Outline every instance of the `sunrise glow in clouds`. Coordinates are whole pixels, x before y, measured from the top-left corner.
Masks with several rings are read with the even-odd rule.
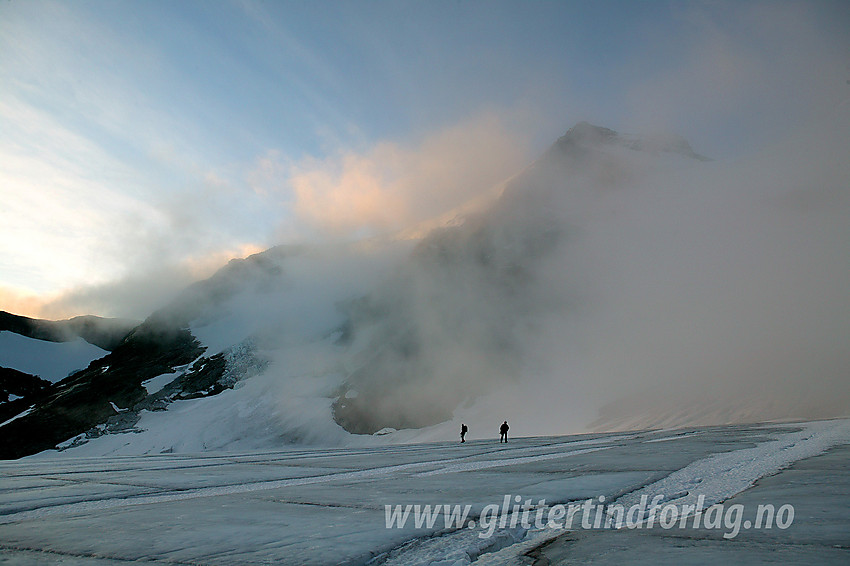
[[[276,244],[391,236],[443,217],[494,191],[579,120],[589,120],[622,131],[672,131],[687,137],[699,152],[722,161],[754,154],[847,99],[850,8],[843,2],[799,3],[464,2],[12,2],[0,4],[0,310],[54,318],[82,313],[142,317],[190,281],[209,274],[226,262]]]

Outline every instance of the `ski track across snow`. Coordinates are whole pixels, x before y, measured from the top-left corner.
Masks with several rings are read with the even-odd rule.
[[[154,490],[150,492],[128,497],[105,497],[101,499],[41,506],[33,509],[16,511],[6,514],[0,508],[0,524],[40,518],[51,515],[77,513],[135,505],[153,504],[181,500],[237,494],[334,481],[347,481],[376,478],[396,473],[441,466],[423,475],[476,470],[561,458],[611,448],[607,446],[551,453],[553,444],[520,449],[515,451],[546,450],[544,454],[467,462],[472,458],[480,458],[480,454],[451,459],[430,460],[314,476],[252,482],[170,491]],[[570,446],[607,441],[611,442],[624,437],[583,441],[557,442],[553,446]],[[217,465],[213,464],[194,464],[189,467],[203,467]],[[188,466],[176,466],[182,470]],[[162,467],[169,470],[176,467]],[[262,459],[253,463],[263,463]]]

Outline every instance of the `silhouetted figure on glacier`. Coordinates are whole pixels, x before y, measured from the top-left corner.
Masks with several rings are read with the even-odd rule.
[[[462,423],[460,433],[461,443],[465,443],[465,436],[468,431],[468,426]]]
[[[510,427],[509,426],[507,422],[508,421],[504,421],[500,427],[500,443],[503,442],[507,443],[508,439],[508,431]]]

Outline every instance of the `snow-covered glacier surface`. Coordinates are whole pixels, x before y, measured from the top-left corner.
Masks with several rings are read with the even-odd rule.
[[[690,564],[715,563],[724,556],[741,563],[847,563],[850,558],[850,481],[850,419],[776,425],[742,425],[576,436],[512,438],[507,445],[493,440],[323,448],[295,446],[256,452],[83,457],[51,452],[0,465],[0,562],[19,564],[121,564],[126,562],[184,564],[539,564],[672,562]],[[584,529],[578,514],[572,528],[551,524],[534,524],[536,510],[587,502],[636,506],[643,496],[670,505],[693,503],[743,505],[741,518],[753,519],[758,505],[794,506],[794,517],[783,514],[784,528],[746,529],[729,538],[734,526],[722,520],[718,528],[648,528],[642,514],[643,528]],[[413,513],[403,528],[387,528],[387,505],[441,505],[433,525],[415,526]],[[470,506],[463,528],[445,526],[445,505]],[[533,504],[527,528],[508,514],[518,497]]]

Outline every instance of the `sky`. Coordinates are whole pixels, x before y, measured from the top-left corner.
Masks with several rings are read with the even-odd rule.
[[[491,192],[529,163],[581,119],[626,132],[673,132],[686,137],[697,152],[719,160],[743,160],[846,100],[850,91],[850,4],[843,2],[535,2],[485,1],[218,2],[102,1],[52,2],[11,0],[0,3],[0,310],[50,318],[87,314],[143,318],[190,281],[209,275],[227,261],[282,243],[349,240],[393,234],[412,234]]]

